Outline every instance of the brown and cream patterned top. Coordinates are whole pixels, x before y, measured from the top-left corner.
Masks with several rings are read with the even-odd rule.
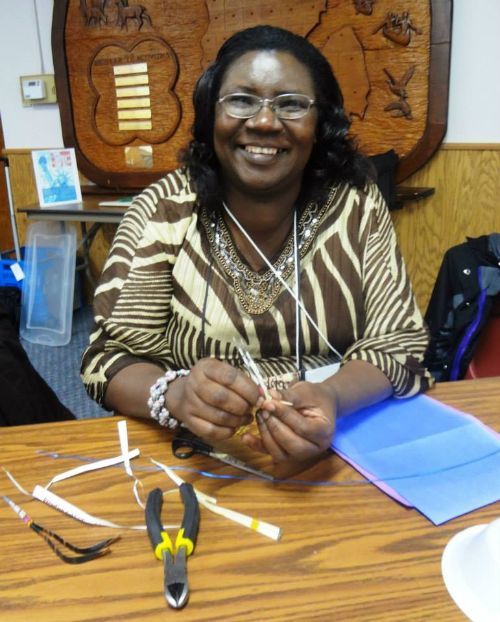
[[[289,291],[266,269],[254,274],[238,253],[221,216],[212,216],[196,204],[196,197],[184,172],[177,170],[143,191],[121,221],[95,295],[94,310],[96,324],[82,362],[82,378],[90,395],[102,404],[108,380],[124,367],[139,360],[152,360],[167,369],[190,368],[204,353],[240,365],[236,347],[244,341],[265,378],[288,377],[295,371],[295,303]],[[408,279],[387,208],[375,184],[362,191],[347,185],[333,188],[324,206],[308,205],[299,219],[300,293],[302,303],[331,344],[341,353],[344,361],[357,358],[378,366],[390,379],[397,397],[411,396],[428,387],[431,377],[420,364],[429,339]],[[304,368],[309,369],[335,362],[335,357],[301,311],[300,338]],[[294,286],[292,235],[273,264],[293,290]]]

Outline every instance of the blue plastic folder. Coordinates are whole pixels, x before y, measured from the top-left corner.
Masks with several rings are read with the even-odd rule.
[[[390,399],[337,420],[337,429],[332,449],[365,475],[377,486],[401,502],[414,507],[437,525],[500,500],[500,435],[471,416],[424,395],[404,400]]]

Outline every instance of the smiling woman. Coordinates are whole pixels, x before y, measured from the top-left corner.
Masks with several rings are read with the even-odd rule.
[[[285,52],[264,50],[246,53],[233,62],[221,83],[219,99],[216,108],[214,131],[214,149],[222,172],[223,188],[227,204],[234,207],[233,211],[242,222],[248,214],[246,203],[255,192],[261,200],[271,201],[283,206],[282,213],[290,218],[293,212],[290,208],[295,202],[300,192],[304,170],[310,158],[315,139],[318,112],[309,104],[314,101],[314,85],[307,68],[291,54]],[[271,258],[282,244],[284,238],[275,242],[276,248],[263,249]],[[286,229],[282,234],[287,234],[292,221],[285,219]],[[242,101],[247,103],[250,96],[254,101],[252,106],[242,106]],[[274,214],[282,221],[281,210],[275,209]],[[280,99],[284,105],[284,114],[280,106]],[[274,228],[273,223],[267,222],[266,226]],[[297,105],[296,101],[303,101],[303,106]],[[259,245],[259,239],[253,239]]]
[[[199,77],[193,97],[195,116],[192,140],[182,155],[182,167],[146,189],[132,204],[119,227],[94,300],[96,326],[83,360],[82,375],[90,395],[109,408],[130,416],[151,417],[171,429],[180,423],[199,436],[213,440],[229,438],[251,422],[256,411],[256,423],[240,437],[249,447],[269,453],[275,461],[300,460],[322,455],[333,439],[335,418],[391,396],[406,397],[428,387],[430,376],[421,364],[428,338],[398,248],[386,205],[372,180],[370,164],[353,145],[339,87],[328,61],[305,39],[280,28],[260,26],[237,33],[224,43],[212,65]],[[246,356],[249,352],[267,388],[254,381],[241,358],[242,346]]]

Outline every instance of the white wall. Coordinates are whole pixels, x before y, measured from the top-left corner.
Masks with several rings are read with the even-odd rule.
[[[63,147],[62,134],[58,106],[54,104],[26,107],[22,106],[19,76],[42,73],[43,65],[45,73],[53,73],[53,66],[51,46],[51,29],[53,0],[36,0],[43,60],[40,56],[35,15],[34,0],[0,0],[0,77],[0,111],[6,148]]]
[[[500,22],[500,0],[455,0],[454,4],[448,124],[448,129],[445,141],[452,143],[500,143],[500,37],[498,33]]]
[[[455,0],[453,25],[448,130],[445,141],[449,143],[500,143],[500,83],[499,74],[500,52],[500,37],[497,32],[500,21],[500,0]],[[50,36],[53,0],[0,0],[0,111],[7,148],[62,147],[62,134],[57,105],[51,105],[23,108],[20,97],[19,76],[41,73],[42,67],[39,50],[35,17],[34,1],[38,11],[43,63],[48,74],[53,72]]]

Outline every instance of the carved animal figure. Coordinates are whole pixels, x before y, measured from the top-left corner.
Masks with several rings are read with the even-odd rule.
[[[394,12],[389,12],[382,23],[374,30],[374,34],[381,29],[383,30],[383,35],[390,40],[402,46],[406,46],[410,43],[412,31],[420,35],[421,30],[413,25],[408,11],[405,11],[400,15]]]
[[[391,103],[384,107],[384,111],[392,112],[392,116],[397,117],[405,117],[410,120],[413,119],[411,108],[407,100],[404,99]]]
[[[371,15],[373,11],[373,5],[376,0],[354,0],[354,4],[356,13],[361,13],[365,15]]]
[[[413,31],[417,34],[421,34],[422,30],[419,28],[414,26],[410,18],[408,11],[404,11],[401,16],[399,20],[402,32],[405,33]]]
[[[122,29],[124,28],[128,31],[128,20],[131,19],[135,20],[139,31],[145,23],[152,25],[150,18],[145,7],[141,5],[128,5],[128,0],[118,0],[116,4],[118,11],[116,24]]]
[[[86,26],[106,24],[107,20],[104,10],[107,0],[94,0],[89,7],[86,0],[80,0],[80,9],[85,20]]]
[[[402,99],[407,99],[407,94],[406,87],[413,75],[415,71],[416,66],[412,65],[405,73],[403,77],[399,81],[394,78],[386,68],[383,69],[389,79],[386,81],[392,93]]]
[[[391,92],[399,98],[397,102],[392,102],[385,107],[383,111],[391,111],[393,116],[399,117],[403,116],[409,119],[413,119],[411,108],[407,100],[408,96],[406,88],[415,71],[416,65],[411,65],[399,81],[394,78],[389,71],[385,67],[383,70],[388,77],[387,83]]]

